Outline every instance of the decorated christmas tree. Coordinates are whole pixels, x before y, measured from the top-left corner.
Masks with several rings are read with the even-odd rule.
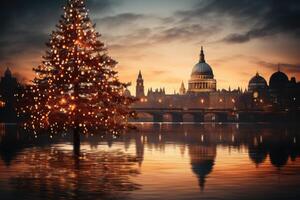
[[[115,135],[121,130],[127,127],[127,119],[135,114],[128,107],[135,100],[123,94],[124,91],[129,84],[120,82],[115,67],[117,62],[108,56],[106,47],[100,40],[100,34],[95,31],[95,26],[91,21],[88,15],[84,0],[68,0],[67,4],[64,8],[64,12],[55,31],[52,32],[50,41],[47,43],[48,49],[44,57],[41,65],[33,69],[36,75],[32,85],[28,86],[20,99],[21,109],[19,109],[19,114],[26,113],[30,115],[24,124],[24,128],[32,130],[36,135],[41,130],[49,130],[51,134],[63,131],[68,132],[72,131],[74,135],[74,149],[78,154],[80,145],[80,133],[109,132]]]

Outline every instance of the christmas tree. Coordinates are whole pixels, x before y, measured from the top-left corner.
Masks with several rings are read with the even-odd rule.
[[[36,75],[32,85],[28,86],[20,99],[21,108],[18,113],[29,113],[29,118],[23,126],[27,129],[32,129],[36,135],[41,130],[47,129],[53,134],[62,131],[68,132],[72,130],[74,134],[74,149],[78,154],[80,145],[80,132],[85,133],[108,131],[116,135],[118,131],[127,127],[126,120],[135,114],[128,107],[135,100],[122,94],[129,84],[120,82],[115,67],[117,62],[108,56],[106,47],[100,40],[100,34],[95,31],[95,26],[91,21],[88,15],[84,0],[68,0],[67,4],[64,8],[64,14],[58,24],[56,30],[52,32],[50,41],[47,43],[48,49],[44,57],[41,65],[33,69]]]

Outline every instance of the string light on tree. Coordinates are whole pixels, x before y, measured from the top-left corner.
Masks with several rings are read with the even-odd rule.
[[[127,128],[126,119],[135,115],[128,107],[135,99],[123,95],[123,92],[130,84],[120,82],[115,67],[117,62],[108,56],[106,47],[100,40],[101,35],[97,32],[88,15],[84,0],[68,0],[67,4],[64,8],[64,14],[59,22],[56,30],[52,32],[51,38],[47,44],[48,48],[44,57],[42,64],[33,69],[36,75],[32,85],[22,94],[20,99],[21,107],[18,113],[30,113],[30,119],[24,125],[26,129],[30,129],[36,132],[40,129],[49,129],[53,133],[70,130],[74,130],[74,143],[78,143],[79,132],[88,133],[98,130],[109,131],[115,133],[122,129]]]

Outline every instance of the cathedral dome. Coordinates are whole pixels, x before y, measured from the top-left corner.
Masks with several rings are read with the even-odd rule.
[[[267,87],[267,83],[265,79],[257,73],[249,82],[248,86],[248,90],[251,91],[263,89],[266,89]]]
[[[289,81],[287,75],[284,73],[280,71],[278,71],[273,74],[272,75],[270,78],[269,84],[271,89],[278,89],[286,87],[286,85],[287,85]]]
[[[203,47],[201,47],[200,58],[199,62],[193,67],[191,75],[191,79],[189,81],[188,89],[188,93],[211,92],[212,92],[216,91],[216,81],[214,77],[213,71],[209,64],[206,63],[204,54]]]
[[[199,75],[210,76],[212,79],[214,75],[213,76],[213,71],[210,65],[206,63],[204,54],[202,46],[201,48],[200,59],[198,63],[193,67],[192,72],[192,76],[195,75]]]
[[[211,66],[204,62],[200,62],[198,63],[194,66],[192,71],[192,75],[200,75],[213,76],[213,72]]]

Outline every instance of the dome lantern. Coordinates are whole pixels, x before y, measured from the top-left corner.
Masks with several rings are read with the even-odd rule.
[[[201,46],[200,57],[200,61],[198,62],[202,63],[205,63],[205,57],[203,49],[203,46]]]

